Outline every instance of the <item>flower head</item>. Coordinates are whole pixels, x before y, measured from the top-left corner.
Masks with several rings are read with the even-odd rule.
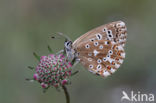
[[[58,87],[62,85],[65,85],[69,83],[69,76],[71,76],[71,70],[72,64],[67,60],[63,54],[56,55],[52,54],[51,54],[47,56],[41,56],[40,61],[37,66],[35,72],[33,76],[34,80],[38,81],[41,84],[42,88],[47,88],[51,86]]]

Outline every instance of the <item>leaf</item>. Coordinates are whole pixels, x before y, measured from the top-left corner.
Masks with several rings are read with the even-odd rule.
[[[72,76],[76,75],[79,71],[78,70],[74,72],[70,75]]]
[[[30,66],[27,67],[32,70],[35,69],[34,67]]]
[[[50,53],[54,53],[53,52],[50,46],[48,44],[48,49]]]
[[[40,56],[38,56],[34,51],[33,53],[34,57],[39,61],[40,61]]]

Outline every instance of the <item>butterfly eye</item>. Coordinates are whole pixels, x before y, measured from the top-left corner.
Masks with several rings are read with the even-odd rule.
[[[67,41],[66,45],[67,43],[67,47],[68,46],[72,44],[72,42],[71,41]]]
[[[71,49],[72,47],[72,41],[65,41],[65,43],[64,44],[66,49]]]

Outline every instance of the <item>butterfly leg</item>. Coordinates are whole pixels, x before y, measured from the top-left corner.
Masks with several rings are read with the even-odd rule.
[[[63,50],[61,50],[56,53],[57,55],[62,53],[65,54],[65,51]]]
[[[74,58],[71,62],[72,66],[73,69],[76,65],[77,64],[80,62],[76,60],[78,59]],[[76,75],[79,71],[78,70],[76,71],[71,73],[71,77],[72,76]]]
[[[76,61],[76,58],[74,58],[71,62],[72,65],[74,65]]]

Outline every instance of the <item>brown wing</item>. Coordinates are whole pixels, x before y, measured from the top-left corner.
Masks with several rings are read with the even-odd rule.
[[[73,43],[73,47],[78,54],[79,52],[79,56],[78,57],[83,66],[87,68],[89,71],[97,74],[103,76],[107,76],[115,72],[119,67],[122,63],[124,58],[125,58],[124,45],[126,41],[126,37],[127,33],[126,28],[124,23],[120,21],[116,21],[118,22],[114,22],[104,25],[103,25],[88,32],[80,37]]]
[[[119,43],[120,39],[125,39],[126,42],[127,31],[127,29],[124,22],[120,21],[115,21],[117,22],[112,22],[98,27],[93,29],[81,36],[73,42],[73,46],[75,46],[75,48],[79,46],[80,44],[81,46],[81,43],[87,42],[95,40],[97,40],[98,35],[97,36],[96,38],[96,34],[102,34],[100,35],[102,35],[102,39],[106,40],[110,38],[107,37],[110,36],[109,33],[112,33],[113,37],[112,36],[112,40],[115,39],[113,40],[117,42],[115,43]],[[124,43],[122,44],[126,43],[123,41]],[[110,30],[112,31],[109,31]]]

